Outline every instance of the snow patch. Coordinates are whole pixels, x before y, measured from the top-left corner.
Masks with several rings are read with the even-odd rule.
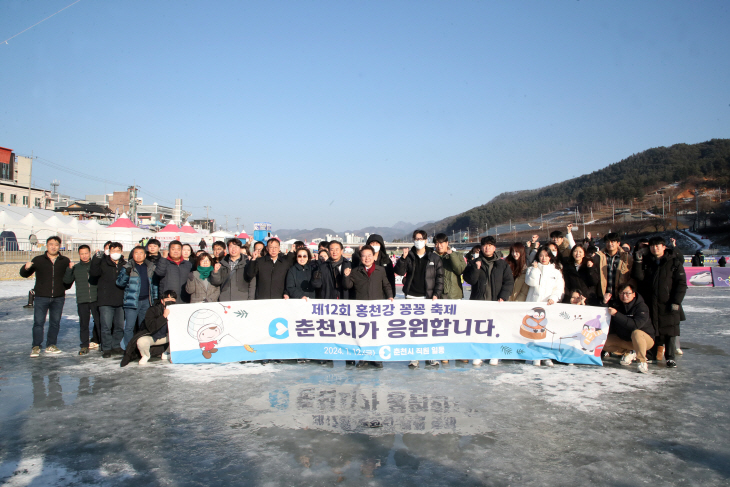
[[[683,306],[683,310],[686,312],[703,313],[716,313],[721,311],[720,309],[716,308],[701,307],[689,306]]]
[[[597,409],[605,409],[611,404],[610,395],[625,393],[629,394],[644,390],[656,390],[658,385],[664,383],[667,379],[651,374],[651,364],[649,374],[638,373],[635,366],[624,369],[601,367],[567,367],[557,366],[552,368],[525,366],[522,373],[503,373],[491,378],[487,382],[496,385],[507,385],[527,390],[531,394],[558,405],[571,407],[584,412],[593,412]]]
[[[213,363],[209,364],[186,364],[172,365],[165,370],[167,376],[171,378],[194,383],[207,383],[213,380],[232,378],[247,375],[254,375],[278,372],[275,367],[252,363],[244,364],[236,363],[218,364]]]
[[[30,290],[34,289],[35,281],[33,278],[28,280],[18,280],[0,281],[0,299],[5,298],[27,297]],[[76,291],[75,284],[68,290],[66,290],[66,295],[75,295]],[[20,268],[19,264],[18,268]]]

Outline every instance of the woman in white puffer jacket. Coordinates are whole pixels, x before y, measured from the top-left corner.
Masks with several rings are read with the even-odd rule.
[[[560,264],[556,257],[546,247],[539,250],[536,258],[531,267],[527,269],[525,280],[525,284],[529,286],[526,302],[543,302],[549,305],[561,302],[563,295],[565,286]],[[553,365],[552,360],[546,359],[545,364],[549,366]],[[533,365],[540,365],[541,360],[534,360]]]

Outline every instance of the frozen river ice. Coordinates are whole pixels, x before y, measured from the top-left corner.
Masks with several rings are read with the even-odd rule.
[[[78,357],[78,325],[73,295],[68,297],[58,344],[64,354],[30,359],[32,310],[23,310],[28,289],[0,282],[0,484],[10,486],[131,485],[274,485],[536,485],[728,485],[730,481],[730,380],[728,358],[730,335],[727,316],[730,293],[722,289],[690,289],[685,304],[689,320],[683,324],[682,349],[677,370],[651,364],[648,376],[611,358],[604,367],[555,365],[552,369],[508,361],[496,367],[459,364],[411,370],[404,364],[386,363],[383,370],[357,370],[337,361],[332,368],[315,364],[175,365],[159,361],[119,368],[117,360],[104,360],[98,352]]]

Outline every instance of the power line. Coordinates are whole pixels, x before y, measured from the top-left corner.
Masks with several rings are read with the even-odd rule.
[[[34,24],[20,32],[14,35],[2,42],[4,44],[8,44],[8,41],[20,35],[54,16],[66,9],[81,1],[82,0],[77,0],[63,8],[51,15]]]
[[[73,175],[95,181],[114,186],[122,186],[124,185],[117,181],[113,181],[89,175],[80,171],[68,168],[60,164],[54,162],[47,159],[35,156],[37,162],[41,164],[52,168],[58,170],[66,172]]]

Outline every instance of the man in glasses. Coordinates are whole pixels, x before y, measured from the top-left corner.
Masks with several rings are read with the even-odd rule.
[[[629,366],[635,358],[639,361],[639,372],[648,373],[647,351],[654,346],[654,328],[652,324],[649,309],[642,297],[637,294],[633,285],[625,284],[619,287],[618,298],[613,300],[608,310],[612,316],[609,331],[603,351],[608,353],[615,352],[623,354],[620,364]]]

